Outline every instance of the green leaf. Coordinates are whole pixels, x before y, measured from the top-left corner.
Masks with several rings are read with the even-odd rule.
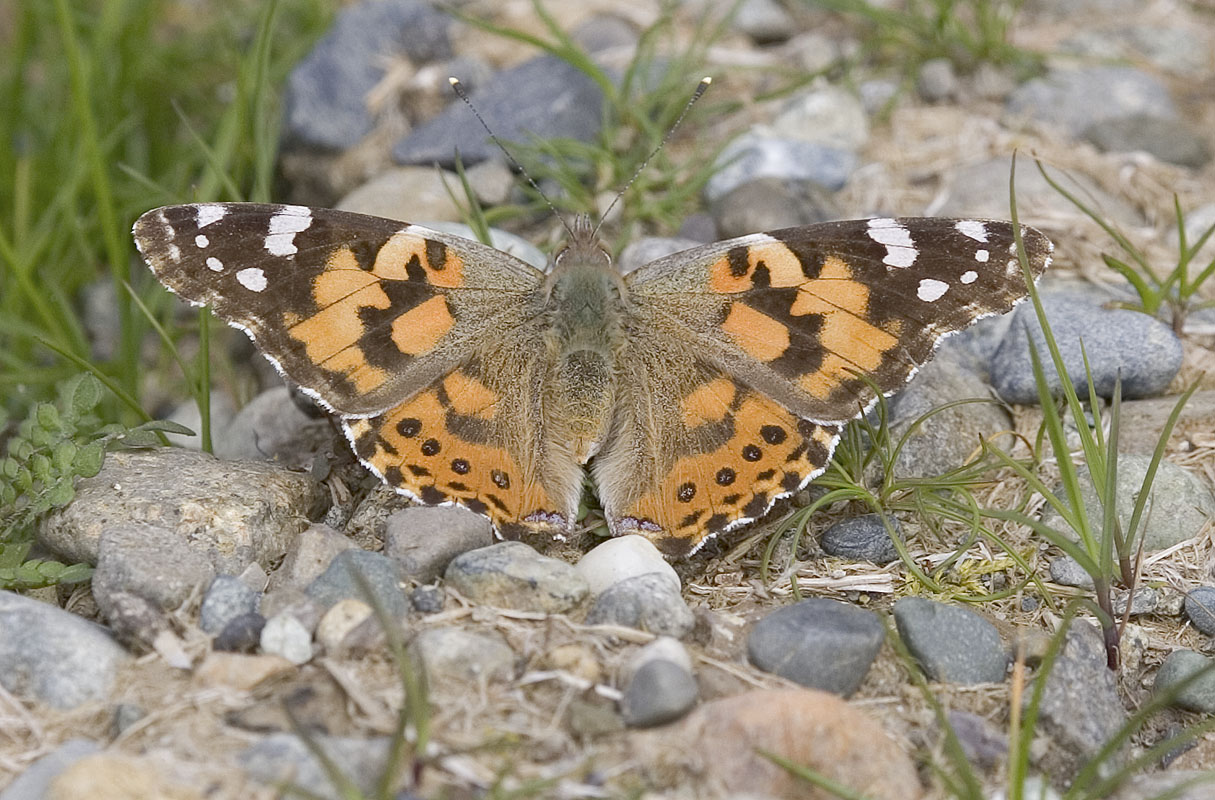
[[[45,483],[49,482],[53,479],[52,464],[50,458],[42,453],[36,453],[31,460],[30,467],[34,477],[38,480]]]
[[[46,496],[47,501],[52,507],[59,508],[66,506],[75,498],[75,491],[74,486],[71,480],[62,480],[51,487]]]
[[[191,436],[197,435],[196,432],[186,426],[171,420],[152,420],[143,423],[129,430],[140,431],[173,433],[178,435]]]
[[[36,406],[35,413],[35,418],[39,426],[48,431],[58,431],[61,427],[61,422],[59,413],[57,408],[51,404],[43,403]]]
[[[79,448],[77,444],[70,440],[66,440],[55,447],[52,456],[52,463],[56,471],[60,473],[69,473],[79,452]]]
[[[62,584],[66,584],[79,583],[87,580],[93,575],[93,568],[86,564],[80,563],[66,566],[59,575],[57,583]]]
[[[80,450],[75,460],[75,473],[82,477],[92,477],[100,471],[104,457],[104,447],[102,442],[98,440],[84,445]]]
[[[160,445],[160,440],[154,431],[137,429],[133,429],[115,439],[118,446],[131,449],[156,447]]]
[[[18,461],[10,456],[0,461],[0,476],[10,480],[14,478],[18,473],[19,467]]]
[[[80,374],[74,385],[70,385],[69,394],[71,411],[78,417],[83,416],[97,406],[101,399],[101,383],[91,374],[86,372]]]
[[[33,443],[26,438],[13,438],[9,444],[9,450],[11,455],[20,462],[28,461],[35,449]]]

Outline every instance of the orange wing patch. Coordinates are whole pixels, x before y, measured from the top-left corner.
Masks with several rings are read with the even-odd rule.
[[[493,418],[494,392],[474,377],[457,370],[407,401],[373,418],[343,420],[347,435],[361,461],[392,487],[428,505],[454,503],[487,516],[503,536],[513,539],[526,532],[542,532],[548,535],[564,535],[570,523],[536,480],[527,474],[484,422]],[[472,424],[460,423],[466,417],[476,421]]]
[[[457,288],[463,285],[464,264],[462,260],[441,242],[410,233],[407,227],[389,238],[376,255],[372,272],[382,278],[394,280],[408,280],[408,269],[415,264],[423,269],[428,283],[442,288]]]
[[[826,467],[841,427],[825,426],[796,418],[777,403],[721,377],[698,387],[684,399],[684,421],[701,421],[727,430],[711,450],[676,456],[661,481],[641,497],[616,520],[617,533],[636,532],[649,537],[669,556],[684,556],[696,550],[707,537],[762,516],[777,499],[794,492]],[[731,387],[728,395],[721,390],[723,381]],[[699,410],[689,415],[689,406]]]
[[[731,306],[721,327],[741,349],[758,360],[766,362],[774,360],[786,352],[790,344],[790,334],[788,326],[777,320],[740,302],[734,302]]]

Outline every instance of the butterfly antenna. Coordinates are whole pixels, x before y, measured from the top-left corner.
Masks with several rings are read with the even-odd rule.
[[[561,214],[527,171],[515,158],[491,129],[471,100],[459,79],[455,77],[449,77],[449,82],[454,92],[469,108],[492,141],[505,156],[511,164],[515,168],[522,174],[529,184],[543,200],[553,214],[558,218],[570,237],[574,239],[574,232]]]
[[[670,138],[679,127],[692,107],[701,97],[709,87],[712,81],[711,76],[705,76],[700,82],[675,121],[667,131],[660,142],[646,157],[641,163],[601,216],[598,224],[594,230],[595,235],[611,212],[652,159],[656,155],[662,150]]]

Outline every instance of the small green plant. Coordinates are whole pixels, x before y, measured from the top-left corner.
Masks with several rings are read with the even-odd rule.
[[[813,5],[863,20],[873,29],[871,47],[880,57],[891,58],[911,67],[907,73],[914,75],[925,61],[945,57],[965,72],[984,62],[1013,67],[1027,73],[1039,68],[1041,57],[1012,44],[1010,34],[1022,0],[911,0],[896,4],[870,2],[866,0],[814,0]]]
[[[273,172],[279,114],[271,91],[325,27],[334,10],[328,0],[288,0],[228,8],[225,13],[181,16],[171,0],[19,0],[6,6],[0,44],[6,55],[0,64],[0,139],[11,144],[0,150],[0,406],[13,417],[22,419],[33,405],[55,399],[55,386],[79,371],[81,362],[94,363],[112,391],[102,396],[100,415],[133,423],[138,418],[127,398],[140,399],[147,367],[141,348],[149,327],[135,307],[139,298],[162,318],[175,305],[136,264],[130,229],[133,218],[155,205],[186,200],[266,197]],[[93,320],[113,339],[90,334],[80,310],[86,296],[103,296],[109,315]]]
[[[984,524],[982,510],[974,496],[974,491],[991,482],[994,463],[979,448],[978,457],[941,475],[922,477],[903,477],[895,467],[907,442],[930,417],[961,405],[992,401],[981,399],[962,399],[940,405],[911,421],[896,437],[891,429],[887,399],[880,396],[870,412],[845,427],[830,466],[812,485],[827,490],[809,505],[792,512],[781,521],[767,545],[761,559],[761,571],[766,581],[773,552],[781,537],[792,531],[794,535],[794,548],[815,513],[838,503],[849,503],[880,516],[912,580],[932,594],[973,602],[995,600],[1021,591],[1030,581],[1044,588],[1025,557]],[[951,556],[927,573],[910,555],[890,520],[893,514],[911,514],[934,529],[948,522],[962,525],[968,531]],[[958,585],[953,574],[957,562],[980,538],[997,546],[1024,577],[993,594]],[[794,579],[793,592],[799,592]]]
[[[1201,300],[1198,296],[1199,289],[1215,274],[1215,258],[1211,259],[1194,274],[1190,272],[1195,258],[1215,233],[1215,223],[1208,227],[1192,242],[1188,241],[1184,214],[1178,198],[1174,194],[1174,211],[1179,241],[1176,262],[1166,274],[1154,267],[1147,255],[1108,220],[1066,189],[1049,174],[1041,162],[1037,161],[1037,167],[1050,186],[1101,227],[1125,255],[1121,259],[1106,253],[1101,254],[1105,264],[1120,274],[1134,289],[1139,302],[1127,306],[1154,316],[1167,306],[1174,331],[1180,334],[1189,315],[1200,309],[1215,307],[1215,300]]]
[[[1069,447],[1067,431],[1032,337],[1030,354],[1052,460],[1057,465],[1064,498],[1049,489],[1033,467],[1017,460],[989,443],[986,450],[1002,464],[1011,469],[1048,503],[1065,523],[1067,529],[1056,529],[1020,510],[986,509],[984,515],[1025,525],[1069,555],[1093,578],[1097,603],[1096,614],[1104,632],[1110,669],[1118,668],[1118,644],[1120,631],[1113,614],[1112,586],[1118,581],[1132,593],[1136,583],[1141,528],[1155,475],[1166,448],[1172,430],[1184,406],[1198,386],[1197,382],[1178,399],[1159,437],[1125,530],[1116,513],[1119,430],[1121,410],[1121,380],[1116,381],[1109,411],[1109,432],[1107,436],[1100,420],[1090,428],[1085,408],[1076,392],[1051,329],[1042,303],[1022,255],[1029,294],[1063,397],[1063,405],[1080,440],[1082,454],[1091,484],[1101,507],[1099,520],[1094,510],[1086,508],[1081,485],[1082,478]],[[1100,404],[1085,354],[1089,409],[1099,415]],[[1013,221],[1017,220],[1014,194],[1012,205]]]
[[[672,229],[698,204],[700,192],[715,168],[711,157],[679,159],[680,163],[698,165],[685,175],[661,148],[672,125],[685,110],[686,102],[704,72],[706,49],[722,35],[728,18],[702,18],[689,46],[673,53],[665,45],[673,23],[669,8],[642,33],[636,52],[618,79],[597,64],[546,10],[541,0],[532,0],[535,11],[544,26],[546,36],[496,25],[479,17],[452,12],[463,21],[480,29],[539,49],[566,62],[591,78],[604,96],[604,122],[595,142],[558,139],[510,143],[509,150],[538,182],[556,184],[561,194],[551,199],[559,208],[581,212],[605,210],[596,206],[600,194],[632,186],[622,200],[620,218],[612,223],[621,230],[621,241],[629,241],[648,228]],[[526,210],[504,206],[486,212],[491,222],[543,209],[539,196]],[[654,161],[644,170],[638,170],[652,157]]]
[[[106,448],[118,446],[135,447],[156,444],[158,431],[189,433],[187,429],[169,422],[147,422],[133,429],[102,424],[96,410],[102,398],[102,384],[86,372],[60,385],[58,402],[37,404],[7,438],[5,457],[0,462],[0,589],[29,589],[87,580],[92,570],[86,564],[67,565],[54,561],[29,558],[35,524],[50,511],[66,506],[75,496],[75,479],[96,475],[101,468]]]

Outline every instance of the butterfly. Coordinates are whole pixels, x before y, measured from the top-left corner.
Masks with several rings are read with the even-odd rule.
[[[277,369],[336,416],[361,463],[396,490],[425,504],[457,504],[487,516],[504,538],[539,532],[560,537],[572,531],[589,467],[612,534],[642,534],[670,558],[691,554],[713,536],[763,516],[777,500],[799,490],[826,468],[843,426],[883,395],[901,388],[930,357],[941,338],[988,315],[1006,312],[1027,293],[1010,223],[969,219],[881,218],[816,224],[720,241],[661,258],[625,275],[616,270],[587,219],[578,218],[547,272],[475,241],[401,222],[335,210],[274,204],[206,203],[154,208],[136,222],[132,233],[143,256],[164,286],[246,332]],[[1040,231],[1020,228],[1030,271],[1036,278],[1048,267],[1053,245]]]

